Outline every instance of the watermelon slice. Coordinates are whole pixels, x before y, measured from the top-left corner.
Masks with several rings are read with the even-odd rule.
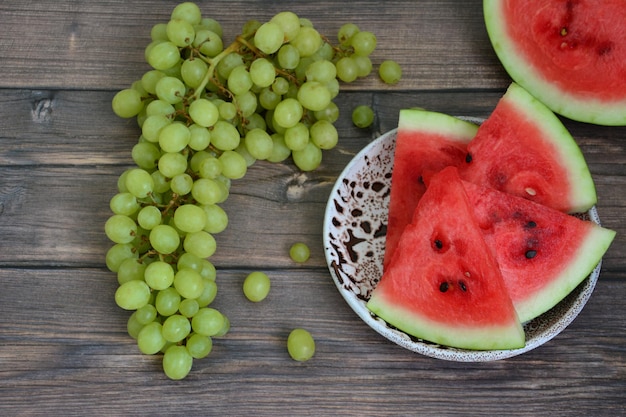
[[[384,260],[383,264],[387,265],[391,260],[398,241],[406,225],[410,223],[416,206],[426,189],[425,183],[428,177],[446,166],[462,164],[467,153],[466,145],[476,134],[477,126],[473,124],[445,114],[415,109],[400,110],[393,166]]]
[[[470,182],[487,186],[522,197],[564,212],[586,212],[596,203],[597,197],[594,183],[580,148],[555,114],[516,83],[512,83],[489,117],[480,127],[475,137],[468,145],[468,153],[465,164],[461,169],[461,177]]]
[[[417,205],[413,222],[407,226],[398,243],[395,255],[372,293],[367,305],[369,309],[390,324],[416,337],[444,345],[473,350],[510,349],[524,347],[525,336],[494,256],[486,244],[457,171],[453,166],[432,177],[428,188]]]
[[[626,38],[624,28],[626,20],[626,1],[620,0],[484,0],[483,7],[487,31],[496,54],[511,78],[525,88],[555,112],[575,120],[604,125],[626,125]]]
[[[493,250],[508,291],[521,321],[526,322],[551,309],[585,279],[600,261],[615,236],[615,232],[601,227],[594,223],[561,212],[519,197],[497,191],[493,189],[465,182],[464,186],[480,227],[489,247]]]

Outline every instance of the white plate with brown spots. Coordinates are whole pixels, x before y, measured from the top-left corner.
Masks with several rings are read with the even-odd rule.
[[[552,339],[567,327],[580,312],[591,295],[598,279],[600,268],[599,263],[589,277],[556,306],[535,319],[524,324],[526,343],[523,348],[508,350],[476,351],[446,347],[413,337],[390,325],[369,311],[366,305],[372,291],[376,286],[382,274],[388,206],[397,128],[381,136],[361,150],[346,167],[338,178],[331,192],[326,208],[323,235],[325,255],[331,275],[339,291],[347,303],[365,323],[389,340],[409,350],[435,358],[465,362],[490,361],[512,357],[536,348]],[[595,206],[584,217],[600,224]]]

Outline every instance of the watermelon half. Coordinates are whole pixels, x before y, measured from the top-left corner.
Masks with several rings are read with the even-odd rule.
[[[495,258],[486,244],[457,171],[453,166],[432,177],[428,188],[417,205],[413,222],[406,227],[396,247],[396,253],[371,295],[366,307],[388,323],[416,337],[452,347],[477,350],[512,349],[523,347],[525,342],[524,332],[506,288]]]
[[[531,320],[552,308],[582,282],[593,270],[600,261],[614,238],[615,232],[598,225],[516,196],[470,183],[464,182],[464,186],[480,228],[495,256],[509,294],[514,304],[519,317],[522,323]]]
[[[587,212],[597,201],[595,186],[582,152],[569,132],[554,113],[516,83],[512,83],[491,114],[480,126],[476,135],[467,146],[468,152],[465,163],[461,168],[461,177],[468,181],[522,197],[564,212]]]
[[[575,120],[604,125],[626,125],[626,30],[626,1],[620,0],[484,0],[483,7],[487,32],[496,54],[512,79],[521,85],[555,112]]]
[[[475,135],[478,127],[474,124],[445,114],[415,109],[400,110],[393,168],[385,249],[384,266],[390,262],[401,234],[405,227],[410,223],[416,206],[426,189],[426,182],[431,175],[450,165],[458,166],[464,162],[467,152],[466,145]]]

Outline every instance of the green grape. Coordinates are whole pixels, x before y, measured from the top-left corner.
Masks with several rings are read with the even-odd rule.
[[[158,23],[154,25],[153,25],[151,29],[150,36],[153,41],[166,41],[168,40],[166,31],[167,25],[166,23]]]
[[[119,193],[112,197],[110,201],[110,208],[113,213],[122,215],[126,216],[130,216],[139,210],[140,206],[135,196],[128,192]]]
[[[188,253],[184,253],[178,258],[177,266],[178,270],[186,269],[190,269],[197,272],[201,271],[202,265],[202,259],[192,254]]]
[[[292,70],[297,68],[300,62],[300,54],[298,49],[294,46],[290,44],[285,44],[278,50],[277,57],[277,61],[279,66],[284,69],[288,69]]]
[[[138,280],[132,280],[127,282],[126,282],[118,287],[115,293],[115,303],[121,308],[127,310],[136,310],[147,304],[150,298],[150,288],[144,281]]]
[[[281,96],[287,93],[289,86],[290,85],[288,80],[282,77],[276,77],[272,85],[272,90],[277,94]]]
[[[219,205],[215,204],[203,205],[202,208],[206,215],[206,223],[204,229],[207,233],[214,234],[219,233],[225,230],[228,224],[228,215]]]
[[[269,293],[271,284],[268,276],[264,273],[259,271],[255,271],[247,275],[243,283],[243,292],[247,299],[253,302],[259,302],[266,298]]]
[[[142,98],[141,93],[134,89],[124,89],[115,94],[112,101],[112,108],[115,114],[123,118],[129,118],[135,116],[143,109],[144,105]]]
[[[108,218],[105,224],[105,234],[113,243],[129,243],[133,241],[137,232],[137,224],[132,219],[127,216],[118,214],[115,214]]]
[[[191,135],[189,143],[189,147],[195,151],[201,151],[205,149],[209,146],[210,142],[210,134],[209,130],[205,127],[197,124],[191,124],[189,128]],[[218,114],[219,117],[219,111]]]
[[[161,224],[161,210],[154,206],[146,206],[141,209],[137,215],[137,223],[143,228],[147,230],[152,230],[157,226]]]
[[[223,37],[223,32],[221,24],[216,20],[212,18],[202,18],[202,19],[199,25],[200,28],[212,31],[218,35],[219,37]]]
[[[185,378],[191,370],[193,363],[193,359],[187,350],[185,346],[173,345],[168,347],[163,356],[163,369],[167,377],[173,380],[180,380]]]
[[[227,316],[223,315],[223,323],[222,328],[213,336],[216,337],[220,337],[224,336],[229,332],[230,328],[230,322]]]
[[[290,248],[289,254],[291,258],[294,262],[302,263],[307,261],[310,256],[310,250],[306,243],[298,242],[293,244]]]
[[[214,280],[215,278],[214,276],[212,280],[203,278],[204,282],[204,288],[203,292],[196,300],[198,304],[199,308],[203,308],[209,305],[215,298],[217,294],[217,286]]]
[[[400,66],[397,62],[391,60],[383,61],[379,67],[379,76],[384,83],[389,84],[395,84],[401,80],[402,74],[402,70]]]
[[[287,11],[283,11],[278,13],[271,18],[270,21],[276,24],[280,27],[284,34],[284,38],[287,42],[295,38],[299,31],[301,26],[299,17],[295,13]]]
[[[158,193],[164,193],[170,190],[170,183],[168,179],[161,172],[157,170],[157,171],[152,172],[151,176],[152,176],[154,183],[154,188],[153,192]],[[154,198],[156,196],[153,194]]]
[[[187,126],[181,122],[174,122],[160,129],[158,138],[159,144],[161,148],[164,152],[173,153],[182,151],[187,145],[189,143],[191,134]]]
[[[274,64],[266,58],[257,58],[251,63],[249,71],[250,77],[253,84],[257,86],[262,88],[271,86],[275,79],[276,75]]]
[[[307,81],[317,81],[321,83],[326,83],[336,78],[337,71],[335,65],[331,62],[327,60],[319,60],[311,63],[307,68],[305,72],[306,77]]]
[[[257,95],[251,91],[246,92],[235,96],[234,101],[240,112],[243,117],[249,117],[255,113],[258,105]]]
[[[194,182],[191,192],[194,199],[200,204],[206,205],[207,204],[215,204],[223,200],[223,190],[219,183],[213,179],[205,178],[200,178]],[[205,215],[203,210],[198,207],[198,208],[202,213],[196,215],[198,219],[202,216],[204,219]],[[203,222],[202,227],[193,231],[198,231],[203,229],[205,224]],[[199,220],[197,224],[199,227]]]
[[[156,297],[155,302],[155,307],[160,315],[165,317],[170,316],[176,313],[179,309],[181,298],[179,294],[174,287],[169,287],[165,289],[160,291],[159,291]]]
[[[310,129],[310,135],[312,143],[319,148],[327,150],[335,147],[338,142],[338,132],[333,124],[325,120],[319,120],[312,125]]]
[[[136,165],[141,168],[145,170],[153,170],[156,166],[161,153],[159,148],[153,144],[149,142],[140,142],[133,146],[131,153],[131,156]]]
[[[148,196],[153,190],[154,186],[154,181],[151,176],[145,169],[135,168],[128,171],[125,180],[125,184],[128,191],[133,195],[138,198],[144,198]]]
[[[255,19],[250,19],[246,21],[242,27],[241,32],[246,37],[252,34],[260,27],[262,23]]]
[[[221,59],[217,65],[217,71],[220,77],[224,79],[228,79],[228,77],[233,69],[238,66],[244,65],[243,58],[238,53],[233,52],[228,54]]]
[[[317,120],[325,120],[333,123],[338,120],[339,116],[339,108],[335,103],[331,101],[327,107],[323,110],[314,112],[314,115]]]
[[[218,159],[220,161],[222,169],[222,175],[230,179],[238,179],[243,177],[247,171],[247,165],[245,159],[241,155],[236,152],[231,150],[227,150],[220,155]]]
[[[117,273],[121,264],[125,259],[130,258],[138,258],[138,255],[134,248],[129,242],[125,244],[116,244],[111,247],[107,252],[105,258],[106,265],[108,269],[112,272]]]
[[[353,36],[360,31],[359,27],[353,23],[346,23],[341,26],[338,32],[337,38],[341,46],[350,46],[350,41]]]
[[[177,228],[184,232],[189,232],[187,233],[203,230],[206,223],[206,215],[204,211],[201,207],[191,204],[184,204],[175,209],[174,216],[174,223]]]
[[[150,232],[149,237],[150,243],[155,250],[162,254],[169,254],[174,252],[178,247],[180,243],[180,238],[178,233],[172,226],[161,224],[153,228]]]
[[[299,121],[296,125],[285,130],[284,135],[284,142],[287,148],[293,151],[299,151],[304,149],[309,142],[310,136],[310,132],[308,127]]]
[[[171,14],[171,19],[181,19],[186,21],[193,25],[197,25],[201,23],[201,12],[199,8],[195,3],[191,2],[183,2],[175,6]]]
[[[201,276],[206,280],[213,281],[213,283],[216,279],[216,274],[217,274],[215,266],[209,261],[206,259],[201,259],[202,267],[200,271]]]
[[[161,173],[167,178],[172,178],[179,174],[183,174],[186,170],[188,165],[186,156],[179,153],[166,153],[161,156],[158,162],[158,168]]]
[[[202,54],[210,58],[214,57],[223,51],[223,42],[221,36],[216,32],[212,30],[208,29],[198,29],[195,38],[193,42],[193,46],[199,49]]]
[[[303,109],[302,104],[293,98],[287,98],[279,103],[276,107],[274,113],[274,120],[277,124],[286,129],[287,128],[295,126],[301,119],[303,115]]]
[[[223,102],[218,106],[219,112],[220,117],[225,120],[232,120],[237,114],[237,109],[234,103],[230,102]]]
[[[367,56],[371,54],[374,50],[376,46],[377,42],[377,38],[372,32],[366,31],[360,31],[352,36],[350,40],[350,44],[354,50],[354,54],[362,56]]]
[[[190,318],[194,316],[200,308],[197,299],[185,299],[180,302],[179,309],[180,314],[185,317]]]
[[[365,77],[369,75],[372,71],[373,67],[371,60],[368,56],[353,55],[352,58],[356,64],[357,68],[357,73],[358,77]]]
[[[173,18],[167,23],[166,32],[169,40],[174,44],[179,47],[185,47],[192,44],[195,36],[195,31],[192,24],[185,20],[177,18]]]
[[[173,122],[168,116],[161,114],[156,114],[154,115],[149,115],[145,120],[141,128],[142,130],[142,135],[146,140],[150,142],[157,143],[159,134],[162,128],[163,128]]]
[[[336,65],[337,77],[342,81],[348,83],[352,82],[356,80],[358,76],[358,68],[357,64],[353,58],[349,57],[343,57],[337,61],[335,65]]]
[[[216,242],[214,237],[210,234],[204,231],[199,231],[197,232],[189,233],[185,236],[183,244],[184,250],[201,258],[207,258],[214,254],[216,247]]]
[[[188,174],[184,173],[174,176],[170,182],[170,187],[173,192],[180,196],[190,194],[193,184],[193,178]]]
[[[260,129],[264,131],[267,131],[267,125],[263,116],[257,112],[246,118],[247,123],[244,128],[248,130],[249,131],[255,129]]]
[[[291,331],[288,337],[287,344],[288,353],[295,361],[306,361],[312,358],[315,352],[315,342],[311,334],[307,330],[300,328],[296,328]]]
[[[271,155],[273,144],[272,138],[264,129],[254,128],[246,133],[245,140],[245,146],[247,150],[254,158],[262,160],[267,159]]]
[[[259,103],[264,109],[268,110],[272,110],[282,101],[282,97],[274,92],[271,88],[267,87],[262,89],[258,95],[258,99]]]
[[[223,327],[225,319],[221,312],[213,308],[207,307],[202,307],[191,320],[191,325],[194,332],[206,336],[211,337],[219,333]]]
[[[311,171],[315,169],[320,165],[322,158],[322,153],[320,149],[313,142],[309,142],[304,149],[297,151],[292,151],[293,160],[296,166],[303,171]]]
[[[201,178],[214,179],[221,174],[222,170],[221,162],[215,157],[209,155],[209,157],[201,161],[198,171]]]
[[[203,279],[199,273],[191,269],[184,268],[177,271],[174,280],[174,286],[181,296],[182,297],[190,299],[194,299],[202,295],[204,288]]]
[[[239,144],[240,140],[240,135],[235,126],[225,121],[220,120],[215,124],[211,133],[211,143],[218,149],[224,151],[235,149]]]
[[[191,325],[189,319],[181,315],[177,314],[173,314],[165,319],[162,325],[162,334],[166,341],[176,343],[181,341],[188,336],[191,330]]]
[[[136,318],[136,312],[133,312],[130,316],[127,322],[127,331],[130,336],[134,339],[137,339],[139,333],[143,327],[143,323],[142,325]]]
[[[158,70],[149,70],[143,74],[141,79],[141,83],[143,87],[148,93],[152,94],[156,94],[156,83],[166,75],[163,72]]]
[[[288,148],[285,142],[284,136],[277,133],[271,135],[273,141],[272,154],[266,159],[270,162],[276,163],[281,162],[287,159],[291,154],[291,149]]]
[[[169,41],[164,41],[158,42],[158,43],[152,46],[147,53],[147,61],[154,69],[163,71],[170,69],[178,64],[181,59],[178,47],[173,43]],[[147,87],[146,91],[150,91]]]
[[[181,65],[181,76],[184,83],[191,88],[196,88],[200,86],[208,70],[208,66],[203,60],[196,58],[191,58],[183,61]]]
[[[295,37],[289,42],[299,50],[300,57],[307,57],[312,55],[322,46],[323,42],[322,38],[318,31],[312,27],[302,26]]]
[[[135,258],[127,258],[120,264],[117,272],[117,276],[118,284],[122,284],[129,281],[134,280],[143,280],[144,272],[146,268],[146,264],[142,262]]]
[[[206,336],[193,333],[188,339],[186,343],[186,348],[190,355],[195,359],[200,359],[208,356],[212,349],[212,339]]]
[[[227,80],[227,85],[229,90],[235,95],[240,95],[245,93],[251,89],[253,85],[253,82],[250,74],[245,66],[241,65],[234,68],[230,73]]]
[[[235,152],[241,155],[244,159],[247,167],[251,166],[256,162],[256,158],[249,153],[246,147],[245,140],[240,143],[240,144],[235,150]]]
[[[194,122],[198,125],[204,127],[209,127],[215,125],[219,118],[219,111],[217,107],[211,101],[204,99],[199,99],[191,103],[188,110],[189,115]]]
[[[154,322],[157,317],[157,312],[156,307],[152,304],[148,303],[137,310],[136,311],[135,315],[138,322],[144,325]]]
[[[173,76],[165,76],[158,81],[155,86],[155,90],[156,94],[159,99],[171,104],[175,104],[181,102],[186,92],[185,84],[180,79]]]
[[[173,284],[174,276],[174,271],[171,265],[162,261],[156,261],[149,264],[144,272],[144,280],[152,289],[161,291],[169,287]]]
[[[318,111],[322,110],[328,106],[331,100],[331,93],[325,85],[316,81],[308,81],[301,85],[297,94],[297,98],[304,108],[314,111]]]
[[[158,353],[162,349],[166,342],[166,340],[162,334],[162,325],[157,322],[152,322],[145,325],[139,332],[137,336],[137,344],[139,349],[143,354],[152,355]]]
[[[352,115],[352,120],[355,126],[360,128],[364,128],[368,127],[373,123],[374,119],[374,113],[371,107],[367,105],[359,105],[353,110]]]
[[[254,38],[254,44],[259,50],[266,54],[272,54],[279,50],[280,46],[282,45],[285,38],[284,32],[278,24],[270,21],[262,24],[256,31]]]
[[[322,45],[311,57],[314,61],[323,60],[332,61],[335,56],[335,50],[334,46],[329,43],[325,41]]]

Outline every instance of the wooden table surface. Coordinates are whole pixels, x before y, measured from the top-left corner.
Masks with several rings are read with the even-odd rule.
[[[333,37],[341,24],[351,22],[378,35],[378,47],[372,60],[394,59],[403,66],[404,79],[396,86],[385,86],[374,76],[344,87],[336,101],[343,115],[337,123],[341,141],[315,172],[301,173],[291,164],[255,163],[244,179],[236,181],[224,206],[231,219],[228,229],[217,236],[218,251],[211,259],[218,268],[219,293],[215,303],[232,321],[231,333],[216,341],[210,357],[195,362],[193,372],[183,381],[169,381],[161,370],[160,357],[141,355],[125,329],[128,313],[115,306],[116,276],[105,268],[104,255],[110,245],[102,230],[119,174],[133,164],[129,153],[139,134],[136,123],[115,117],[109,104],[115,92],[130,85],[148,69],[142,54],[152,25],[167,20],[176,1],[71,0],[42,1],[4,0],[0,6],[0,242],[0,416],[155,415],[291,416],[306,415],[415,416],[478,415],[626,416],[626,225],[626,127],[602,127],[564,120],[586,157],[599,194],[598,210],[604,226],[619,232],[605,257],[597,288],[581,315],[560,335],[537,349],[510,359],[486,363],[458,363],[423,357],[392,344],[365,325],[342,299],[329,274],[323,254],[322,227],[325,204],[334,181],[356,152],[382,133],[396,127],[399,109],[416,106],[458,115],[487,117],[510,82],[488,42],[480,1],[247,1],[200,1],[203,14],[220,20],[227,40],[232,40],[248,17],[264,21],[280,10],[290,10],[310,19],[321,32]],[[317,341],[315,358],[302,364],[289,359],[285,346],[287,333],[296,326],[309,329]],[[252,270],[265,270],[273,281],[270,296],[260,304],[246,301],[241,290],[242,278]],[[378,118],[373,128],[361,130],[351,125],[350,112],[358,104],[372,104]],[[307,242],[313,254],[307,264],[294,264],[286,253],[294,241]]]

